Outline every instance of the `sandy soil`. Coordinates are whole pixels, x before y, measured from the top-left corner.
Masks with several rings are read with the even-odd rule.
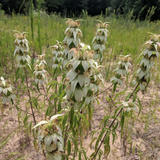
[[[111,151],[108,157],[103,159],[112,160],[139,160],[137,159],[146,160],[160,160],[160,124],[159,126],[160,118],[160,105],[159,101],[160,91],[159,92],[160,86],[156,85],[153,82],[149,84],[148,91],[144,95],[139,92],[138,95],[141,101],[142,105],[142,110],[140,115],[137,118],[136,116],[134,125],[129,124],[128,128],[125,128],[124,133],[122,139],[120,137],[120,128],[117,129],[117,133],[118,137],[113,145],[111,143]],[[0,160],[15,160],[19,157],[23,157],[26,156],[25,160],[42,160],[44,159],[42,154],[37,152],[34,147],[33,142],[33,138],[31,138],[25,133],[25,129],[21,129],[21,131],[14,134],[4,147],[1,147],[2,143],[1,143],[4,138],[10,133],[14,131],[19,126],[17,114],[18,114],[17,110],[14,108],[11,110],[9,110],[9,106],[3,106],[3,116],[0,122]],[[99,97],[100,105],[95,104],[95,108],[93,114],[92,127],[91,131],[96,130],[100,130],[99,125],[104,116],[110,113],[110,111],[114,111],[114,109],[109,107],[110,103],[108,102],[106,98],[109,94],[113,94],[111,89],[106,92],[102,93]],[[87,150],[87,156],[94,152],[94,142],[90,149],[89,145],[91,141],[91,136],[89,135],[84,138],[84,146]],[[22,106],[22,109],[26,110],[31,113],[31,111],[28,107],[27,101],[28,101],[26,94],[21,99],[20,106]],[[36,112],[36,119],[40,120],[44,118],[44,116]],[[12,157],[8,157],[12,152],[17,153],[21,153]],[[126,139],[125,133],[130,133],[130,138]],[[111,83],[106,83],[105,88],[109,87]],[[120,86],[116,91],[121,91],[122,89]],[[43,101],[43,97],[40,97],[39,101]],[[120,96],[119,100],[124,100]],[[1,117],[2,115],[2,107],[1,109]],[[30,117],[30,121],[32,121],[32,117]],[[111,122],[109,120],[108,126]]]

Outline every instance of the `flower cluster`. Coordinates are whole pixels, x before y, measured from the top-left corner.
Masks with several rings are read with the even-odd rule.
[[[157,58],[158,58],[160,49],[160,44],[159,39],[160,35],[152,34],[151,32],[151,37],[149,41],[148,41],[144,44],[146,47],[142,52],[140,55],[143,55],[143,57],[140,63],[140,66],[136,73],[136,80],[133,81],[133,84],[137,84],[138,83],[140,87],[140,89],[141,91],[145,91],[150,80],[151,76],[151,69],[153,68],[154,64],[154,59]]]
[[[59,116],[63,116],[61,114],[57,114],[57,115],[52,116],[49,121],[41,121],[36,125],[33,128],[33,129],[39,126],[38,138],[38,142],[40,146],[40,148],[45,150],[47,155],[46,156],[46,160],[61,160],[61,152],[63,152],[64,143],[62,135],[62,131],[61,130],[57,125],[56,121]]]
[[[102,61],[103,59],[103,53],[105,49],[106,49],[105,44],[107,41],[108,32],[107,28],[108,26],[107,22],[103,23],[101,22],[97,24],[97,29],[98,27],[96,34],[97,35],[93,38],[92,42],[94,51],[95,51],[94,55],[94,59],[97,60]]]
[[[15,47],[14,56],[16,56],[17,63],[17,67],[20,68],[24,68],[28,66],[30,67],[31,58],[30,57],[28,54],[29,54],[29,47],[28,43],[29,43],[27,39],[26,40],[27,35],[26,32],[23,32],[21,33],[17,31],[18,32],[13,35],[16,37],[15,43],[14,41]]]
[[[73,28],[78,28],[80,26],[80,22],[77,20],[73,21],[75,20],[70,19],[64,23],[68,24],[68,27]]]
[[[36,84],[40,83],[42,86],[44,81],[46,82],[47,81],[46,77],[47,75],[47,71],[45,69],[45,65],[46,63],[44,59],[45,55],[44,54],[42,55],[38,55],[38,59],[36,60],[34,66],[35,66],[34,69],[33,75],[34,74],[36,78],[35,77],[35,82]]]
[[[127,73],[128,75],[128,69],[131,65],[130,60],[131,62],[131,59],[129,55],[123,56],[125,55],[120,55],[119,58],[120,62],[119,60],[118,65],[116,69],[112,71],[115,72],[115,76],[112,77],[110,81],[114,84],[117,84],[122,85],[122,80],[124,75],[125,76]]]
[[[66,89],[67,94],[67,98],[71,103],[71,105],[73,105],[75,109],[78,109],[81,104],[81,102],[85,101],[85,105],[92,105],[94,101],[94,93],[98,91],[100,89],[96,86],[99,85],[100,80],[102,80],[102,77],[99,72],[97,75],[93,73],[96,73],[97,68],[99,68],[98,64],[92,59],[93,55],[93,51],[90,50],[90,46],[80,43],[77,48],[71,49],[71,51],[69,51],[74,53],[74,57],[70,62],[72,66],[72,69],[67,73],[67,77],[69,77],[68,81],[68,85]]]
[[[53,48],[53,53],[52,51],[53,57],[53,61],[54,65],[53,63],[52,68],[58,68],[58,66],[61,70],[62,68],[62,63],[64,59],[63,56],[62,48],[63,48],[61,45],[61,43],[57,41],[57,44],[50,47]]]
[[[7,84],[7,83],[2,76],[1,78],[0,76],[0,81],[1,79],[0,84],[0,95],[3,103],[6,104],[7,102],[11,102],[12,101],[16,98],[15,94],[12,93],[12,89],[13,87],[11,85]]]
[[[65,49],[63,50],[63,54],[65,58],[64,57],[63,66],[64,68],[65,66],[69,61],[70,60],[73,58],[73,54],[68,52],[71,50],[69,49],[74,48],[76,48],[78,44],[79,42],[80,44],[80,39],[78,38],[82,36],[82,32],[81,31],[78,27],[80,26],[80,24],[78,20],[74,21],[73,20],[69,20],[65,23],[68,24],[68,28],[65,31],[66,36],[64,40],[63,39]]]

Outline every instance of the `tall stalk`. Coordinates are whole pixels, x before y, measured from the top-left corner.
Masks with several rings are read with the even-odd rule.
[[[34,28],[33,17],[33,0],[30,0],[30,10],[31,16],[30,14],[31,25],[31,29],[32,39],[33,44],[34,42],[34,33],[33,26]],[[35,55],[33,51],[33,58],[35,58]]]
[[[38,40],[39,44],[40,54],[42,54],[42,47],[41,42],[41,38],[40,33],[41,35],[40,24],[40,19],[41,21],[40,16],[40,7],[41,5],[40,0],[39,0],[38,5]]]
[[[34,123],[36,126],[36,119],[34,113],[33,106],[31,98],[31,94],[29,88],[29,84],[27,75],[27,71],[25,67],[24,69],[25,75],[25,77],[27,88],[29,98],[29,102],[31,107],[32,116],[33,116]]]

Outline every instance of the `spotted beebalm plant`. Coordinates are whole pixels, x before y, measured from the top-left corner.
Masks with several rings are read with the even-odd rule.
[[[82,37],[82,33],[80,29],[78,27],[80,26],[80,22],[77,20],[75,21],[71,19],[70,18],[67,22],[66,20],[66,24],[68,24],[68,28],[65,31],[66,36],[63,41],[64,43],[64,47],[65,49],[63,51],[64,59],[63,63],[63,67],[65,67],[65,66],[73,57],[73,52],[69,52],[71,48],[76,48],[78,44],[79,42],[80,44],[80,38],[78,37]]]
[[[133,81],[133,83],[134,85],[138,83],[140,87],[141,92],[142,91],[145,91],[147,87],[151,77],[152,73],[151,72],[152,67],[153,69],[154,64],[154,60],[159,57],[160,45],[159,39],[160,35],[155,35],[157,34],[150,33],[151,35],[150,40],[148,41],[144,44],[146,48],[144,49],[140,55],[141,56],[143,56],[142,60],[141,60],[139,69],[137,71],[135,77],[136,75],[136,80]]]
[[[44,53],[43,55],[38,55],[38,58],[35,62],[34,67],[35,65],[33,75],[35,75],[35,82],[36,84],[40,83],[42,86],[44,82],[47,82],[47,71],[45,69],[45,65],[46,63],[44,59],[45,57]]]
[[[14,56],[16,56],[17,66],[19,68],[24,68],[28,66],[30,67],[31,57],[29,55],[29,45],[28,45],[29,43],[27,39],[26,40],[27,35],[26,32],[23,32],[21,33],[17,31],[16,32],[14,35],[16,38],[15,43],[14,41],[15,47]]]
[[[72,64],[72,69],[67,73],[68,81],[68,85],[66,89],[67,94],[67,98],[70,102],[73,107],[74,105],[74,108],[75,110],[79,108],[80,105],[81,107],[81,103],[84,103],[84,105],[92,105],[94,101],[94,93],[99,91],[99,85],[100,81],[103,81],[103,79],[99,72],[97,75],[96,69],[97,71],[99,67],[100,68],[97,63],[93,59],[93,52],[94,51],[90,50],[90,46],[80,43],[77,48],[73,48],[70,52],[73,52],[74,56],[74,57],[70,62],[71,66]]]
[[[45,151],[46,155],[46,160],[61,160],[61,153],[64,152],[64,143],[62,135],[62,131],[61,130],[57,125],[57,118],[64,115],[60,114],[57,114],[57,115],[52,116],[49,121],[41,121],[36,125],[33,128],[39,127],[38,136],[38,144],[39,144],[41,149]]]
[[[16,97],[14,93],[13,95],[13,90],[12,89],[13,87],[5,81],[3,77],[0,77],[0,93],[1,99],[4,105],[5,104],[8,102],[9,102],[13,101]]]
[[[61,42],[57,41],[57,44],[50,47],[53,49],[52,55],[53,53],[53,61],[54,65],[53,63],[52,68],[58,68],[59,67],[62,71],[63,66],[62,65],[63,59],[64,61],[62,49],[63,48],[61,44]]]
[[[94,53],[94,57],[92,57],[96,60],[99,60],[101,62],[103,59],[103,54],[106,49],[105,45],[107,41],[108,32],[107,28],[108,26],[107,22],[104,22],[104,23],[100,21],[98,22],[101,22],[97,24],[97,28],[96,35],[93,39],[92,42],[93,48],[95,52]]]
[[[111,79],[110,81],[115,85],[119,84],[120,85],[124,84],[123,83],[123,77],[128,74],[128,68],[131,67],[131,62],[130,64],[131,59],[129,55],[123,56],[125,55],[120,55],[119,58],[120,61],[119,61],[116,69],[112,71],[116,74],[111,78]]]

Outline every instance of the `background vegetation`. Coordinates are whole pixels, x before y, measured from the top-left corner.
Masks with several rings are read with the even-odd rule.
[[[146,16],[151,10],[155,12],[155,14],[153,15],[151,20],[155,20],[160,19],[160,0],[153,0],[155,1],[147,0],[121,0],[123,1],[115,0],[53,0],[15,0],[16,1],[10,0],[1,0],[0,3],[2,4],[2,8],[7,14],[11,14],[12,12],[19,13],[27,14],[29,11],[29,6],[31,2],[33,2],[35,10],[39,7],[38,6],[39,1],[40,1],[41,5],[41,8],[47,12],[48,13],[55,13],[53,12],[60,13],[64,16],[78,16],[82,11],[83,10],[87,11],[89,15],[94,16],[92,15],[97,15],[103,13],[104,15],[107,14],[107,15],[114,12],[114,10],[116,14],[124,14],[124,15],[130,12],[131,10],[133,13],[133,17],[131,18],[139,18],[142,20],[144,20]]]

